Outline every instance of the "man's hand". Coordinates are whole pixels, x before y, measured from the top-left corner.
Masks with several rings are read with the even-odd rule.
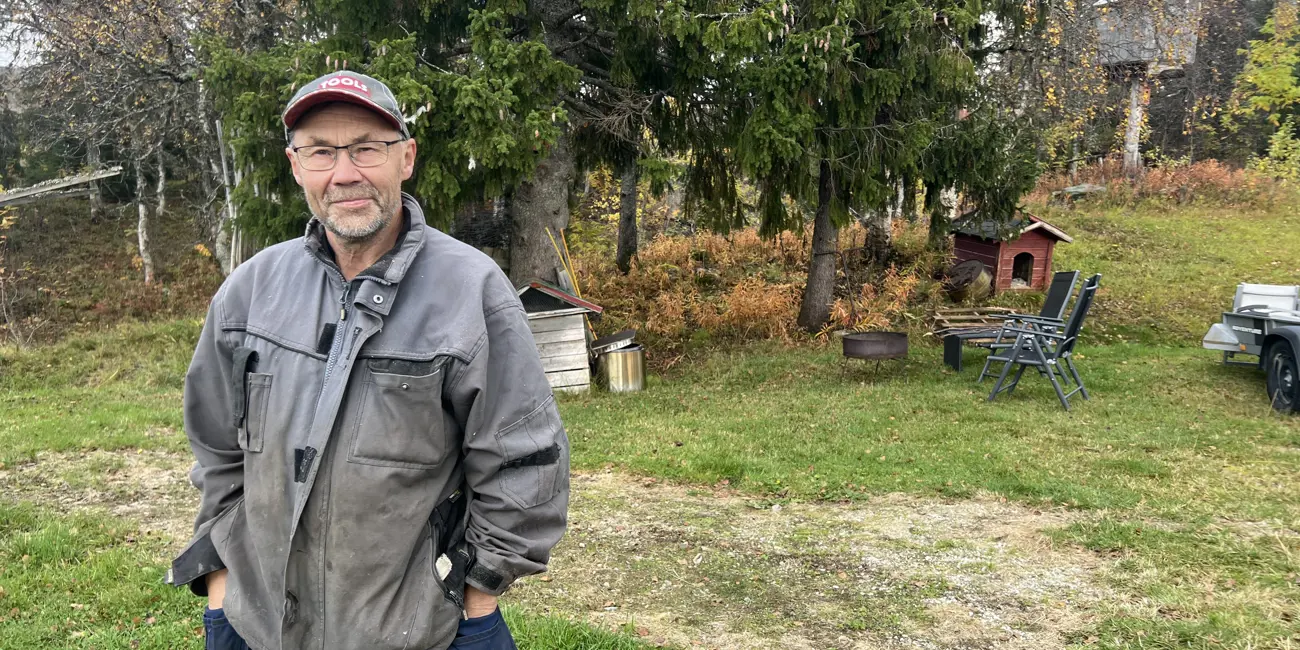
[[[467,618],[477,618],[491,614],[497,609],[498,601],[497,597],[489,595],[476,589],[466,584],[464,598],[464,605],[465,613]],[[224,575],[223,577],[223,593],[224,591]]]
[[[228,573],[228,569],[223,568],[207,575],[206,577],[208,592],[208,608],[213,610],[222,609],[226,588],[226,582]]]

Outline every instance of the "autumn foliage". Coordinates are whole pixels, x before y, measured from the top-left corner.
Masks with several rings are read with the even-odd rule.
[[[795,325],[811,249],[810,233],[785,233],[774,239],[761,238],[754,228],[730,234],[660,235],[641,248],[630,273],[619,274],[608,256],[577,254],[576,265],[584,296],[607,308],[597,330],[606,335],[629,327],[638,330],[638,338],[670,357],[694,345],[759,340],[793,341],[809,336]],[[823,339],[839,329],[872,330],[915,327],[923,321],[923,314],[938,296],[939,284],[930,277],[943,256],[924,252],[925,224],[901,224],[895,229],[899,260],[883,269],[861,266],[853,248],[862,244],[865,234],[857,225],[841,231],[835,298],[830,322],[821,334]]]
[[[1270,207],[1292,197],[1293,188],[1284,181],[1256,170],[1239,168],[1212,159],[1190,163],[1183,161],[1159,161],[1134,180],[1124,176],[1120,160],[1109,159],[1098,164],[1081,168],[1073,181],[1065,172],[1042,176],[1034,193],[1027,197],[1027,202],[1038,203],[1052,200],[1052,194],[1068,186],[1086,183],[1104,186],[1106,191],[1086,199],[1092,204],[1104,206],[1125,206],[1148,202],[1166,203],[1178,205],[1196,204],[1230,206]]]

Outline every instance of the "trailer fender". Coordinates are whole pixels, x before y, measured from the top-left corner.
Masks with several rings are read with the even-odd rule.
[[[1296,365],[1300,352],[1300,326],[1284,326],[1273,329],[1264,339],[1261,360],[1261,367],[1266,373],[1266,387],[1274,409],[1283,412],[1300,413],[1300,373]],[[1290,349],[1275,355],[1274,351],[1284,345]]]
[[[1272,345],[1278,341],[1287,341],[1290,345],[1293,353],[1300,355],[1300,326],[1285,326],[1275,328],[1265,337],[1262,343],[1260,362],[1261,370],[1265,364],[1264,356]]]

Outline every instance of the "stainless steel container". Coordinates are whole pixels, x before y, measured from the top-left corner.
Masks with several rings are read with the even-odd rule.
[[[598,375],[602,384],[611,392],[631,392],[644,390],[645,380],[645,350],[640,344],[607,352],[598,357]]]

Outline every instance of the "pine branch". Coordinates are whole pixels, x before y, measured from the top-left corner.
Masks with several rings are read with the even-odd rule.
[[[595,65],[585,61],[580,61],[576,64],[580,69],[604,79],[610,79],[611,75],[609,71],[602,69]]]
[[[606,30],[602,30],[586,23],[579,22],[574,24],[577,28],[599,37],[612,41],[617,39],[616,33]]]
[[[556,55],[560,55],[574,48],[582,46],[591,38],[592,34],[586,34],[578,40],[562,45],[552,50],[552,54]]]

